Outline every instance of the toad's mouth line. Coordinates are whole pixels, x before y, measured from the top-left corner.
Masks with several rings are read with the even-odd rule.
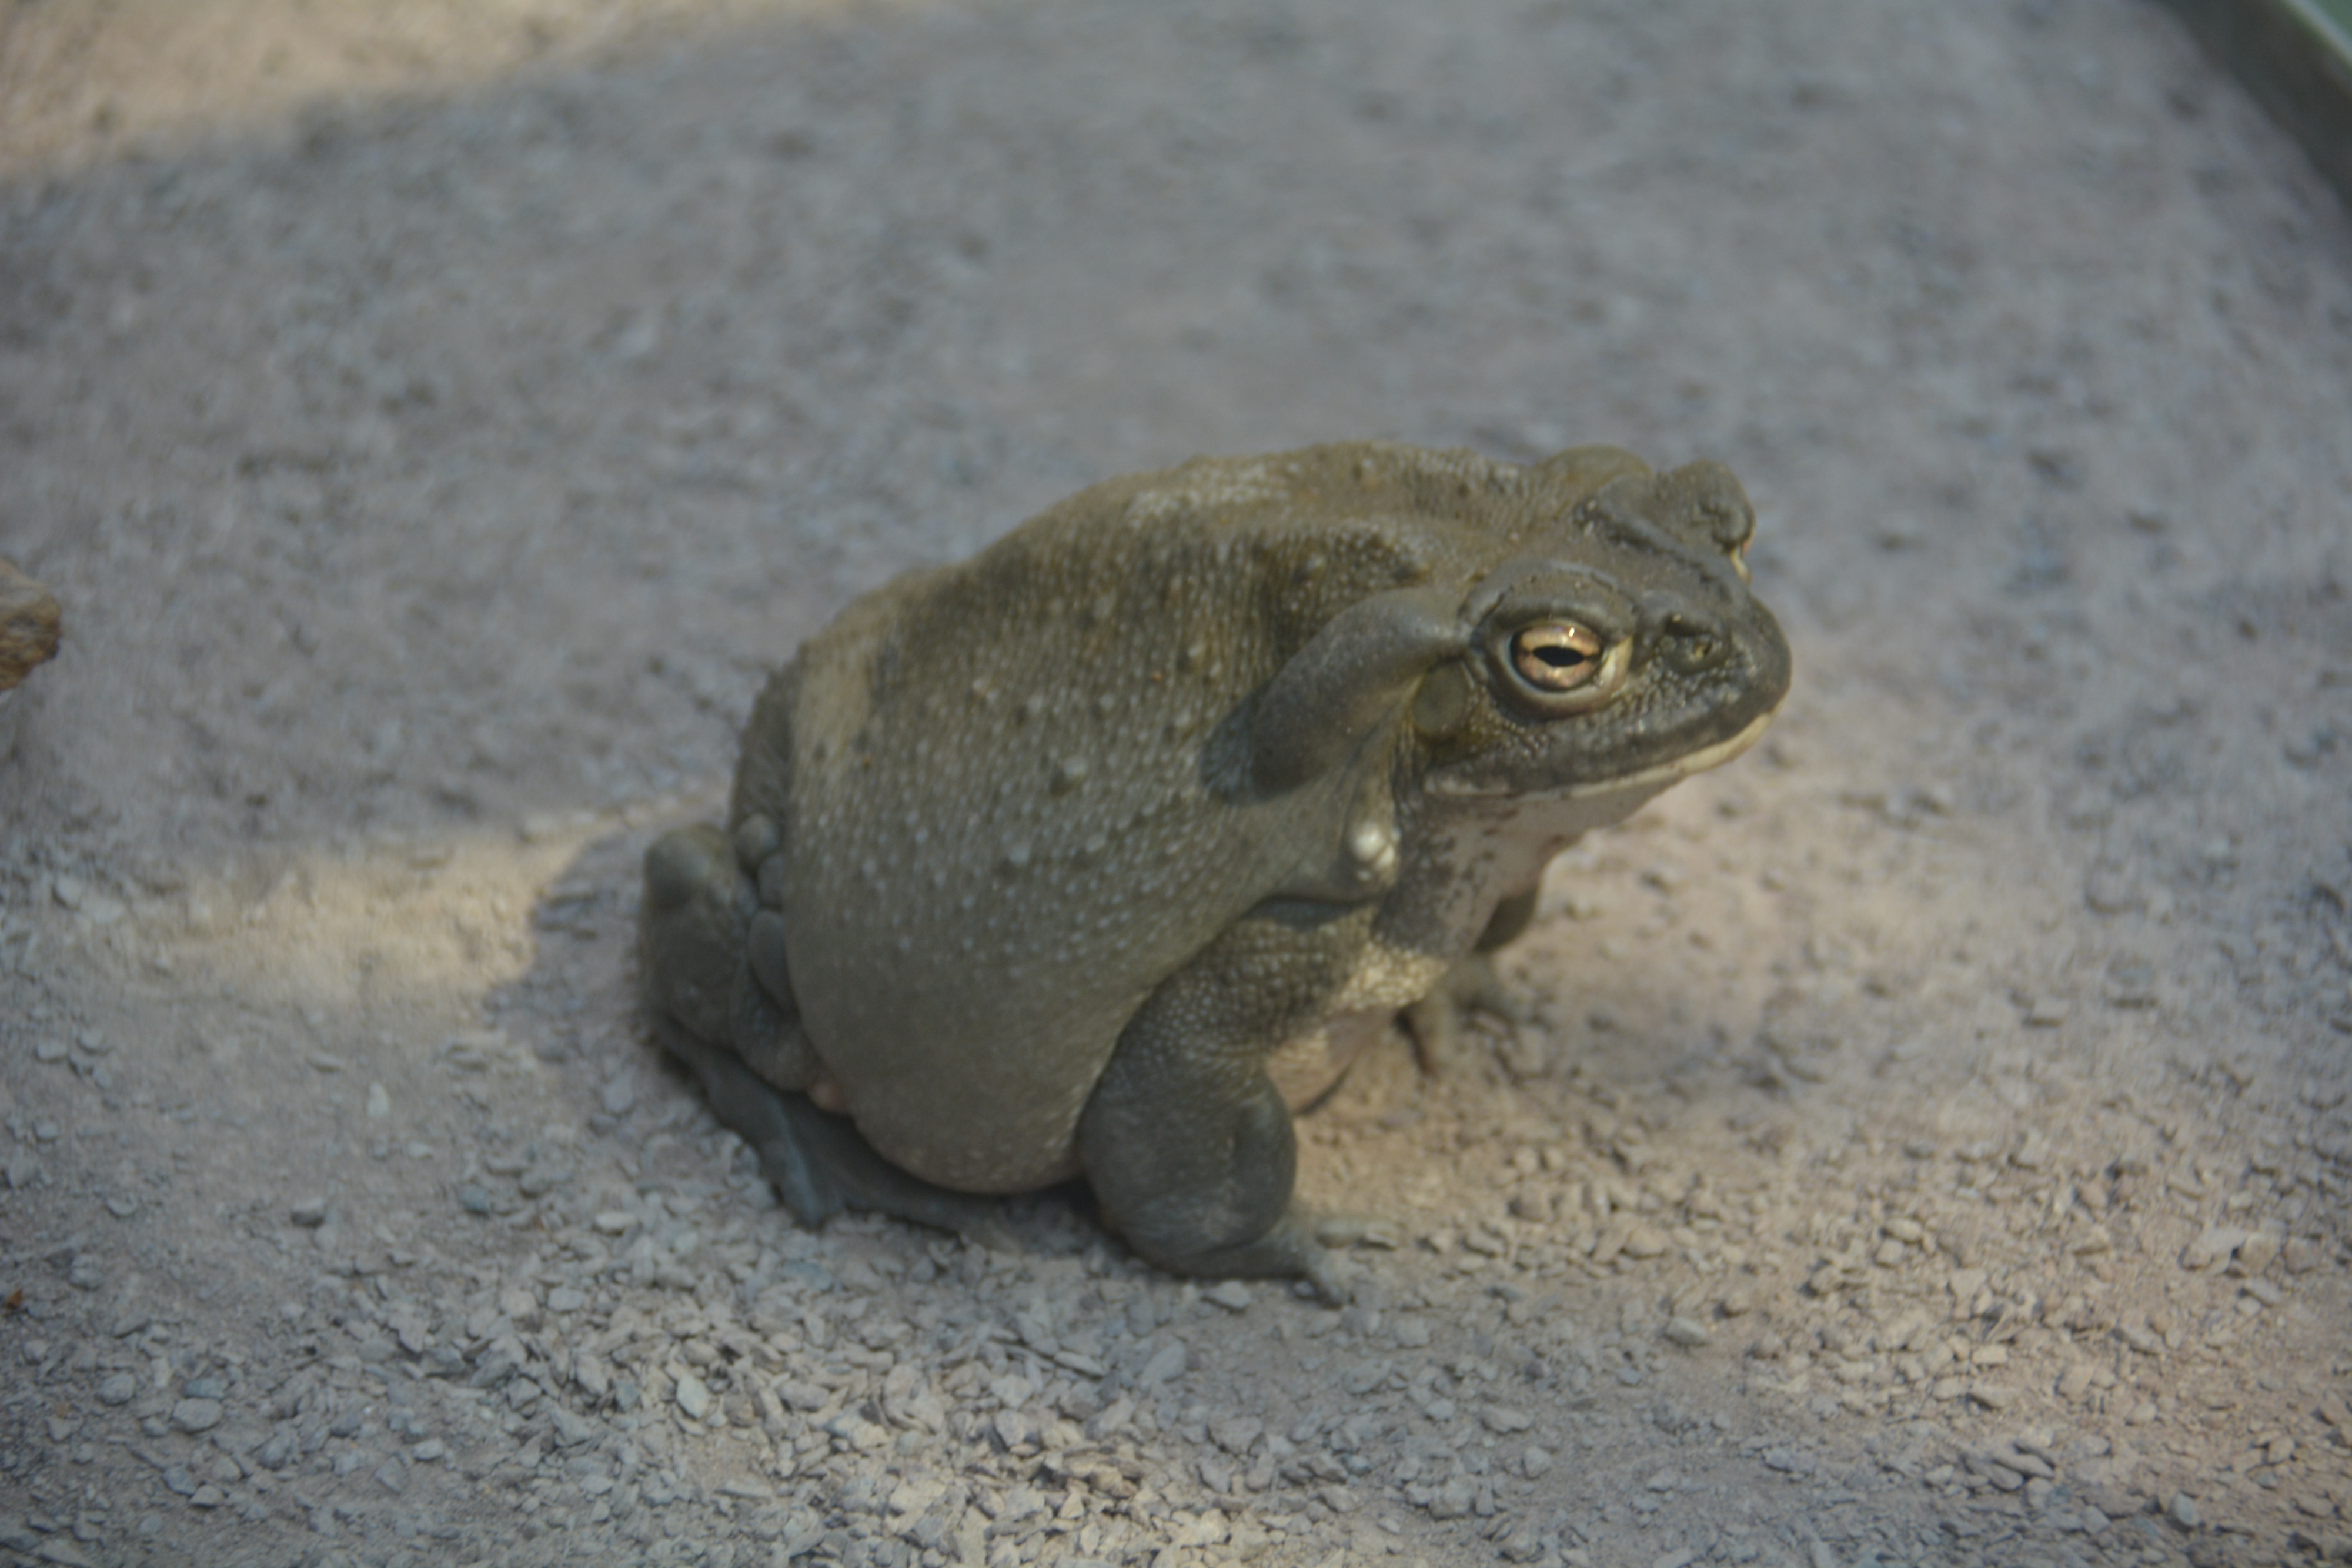
[[[1529,792],[1538,798],[1562,800],[1585,800],[1633,791],[1655,792],[1678,780],[1727,763],[1755,745],[1787,701],[1785,695],[1735,735],[1632,775],[1571,785],[1556,791]],[[1432,792],[1469,796],[1482,792],[1438,782]]]

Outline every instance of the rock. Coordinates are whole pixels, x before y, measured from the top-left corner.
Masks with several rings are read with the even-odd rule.
[[[1542,1447],[1530,1446],[1521,1457],[1519,1469],[1528,1479],[1538,1479],[1549,1471],[1554,1461],[1552,1454]]]
[[[2283,1249],[2284,1239],[2280,1231],[2265,1228],[2254,1230],[2237,1247],[2235,1256],[2236,1266],[2249,1275],[2259,1274],[2279,1257]]]
[[[569,1182],[572,1172],[560,1166],[535,1165],[522,1174],[518,1182],[518,1190],[526,1197],[540,1197]]]
[[[2208,1228],[2188,1244],[2179,1259],[2181,1267],[2193,1270],[2210,1270],[2227,1262],[2240,1247],[2251,1239],[2253,1233],[2240,1228],[2216,1226]]]
[[[2184,1492],[2175,1492],[2167,1506],[2166,1513],[2182,1530],[2196,1531],[2201,1523],[2201,1513],[2196,1502]]]
[[[1500,1541],[1497,1548],[1500,1554],[1506,1561],[1516,1563],[1532,1562],[1541,1553],[1538,1534],[1533,1521],[1521,1523]]]
[[[1126,1429],[1131,1421],[1134,1410],[1133,1401],[1122,1394],[1087,1421],[1084,1430],[1089,1439],[1099,1442]]]
[[[0,559],[0,693],[18,685],[35,667],[55,656],[61,636],[61,611],[57,600],[45,586],[27,576],[5,559]]]
[[[1170,1383],[1184,1375],[1191,1365],[1189,1352],[1181,1341],[1171,1341],[1154,1354],[1138,1374],[1136,1381],[1139,1386],[1150,1387]]]
[[[110,1375],[100,1382],[96,1393],[100,1403],[110,1406],[119,1406],[128,1403],[138,1394],[139,1381],[131,1373],[118,1372]]]
[[[1712,1335],[1705,1324],[1692,1318],[1678,1316],[1670,1320],[1664,1330],[1664,1335],[1669,1342],[1685,1348],[1700,1348],[1711,1343]]]
[[[1433,1494],[1427,1506],[1431,1519],[1444,1521],[1462,1518],[1470,1511],[1475,1498],[1475,1489],[1466,1478],[1457,1477],[1446,1483]]]
[[[170,1414],[171,1424],[180,1431],[193,1435],[208,1431],[219,1424],[223,1416],[223,1406],[217,1399],[191,1397],[183,1399],[174,1404]]]
[[[712,1396],[709,1388],[698,1376],[689,1373],[678,1378],[674,1396],[678,1406],[689,1419],[699,1421],[707,1416],[712,1405]]]
[[[1624,1255],[1639,1260],[1662,1256],[1674,1245],[1665,1233],[1652,1225],[1636,1224],[1625,1237],[1621,1250]]]
[[[323,1197],[314,1196],[297,1200],[290,1207],[289,1218],[295,1226],[314,1229],[323,1225],[327,1217],[327,1201]]]
[[[1527,1412],[1516,1408],[1497,1406],[1486,1407],[1481,1413],[1481,1421],[1491,1432],[1506,1435],[1528,1431],[1533,1425],[1533,1416]]]
[[[1238,1313],[1250,1306],[1254,1298],[1248,1288],[1237,1281],[1227,1281],[1203,1292],[1203,1299],[1227,1311]]]
[[[1211,1438],[1222,1450],[1237,1457],[1244,1455],[1265,1430],[1264,1423],[1256,1417],[1245,1416],[1228,1416],[1211,1420],[1208,1429]]]

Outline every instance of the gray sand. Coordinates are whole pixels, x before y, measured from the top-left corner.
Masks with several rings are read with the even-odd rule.
[[[0,713],[1,1557],[69,1563],[2256,1563],[2352,1559],[2352,1342],[2346,1228],[2352,960],[2352,224],[2296,152],[2152,5],[1208,4],[1047,0],[950,5],[413,5],[389,18],[296,4],[49,2],[0,16],[0,548],[66,601],[68,647]],[[1566,856],[1510,970],[1545,1000],[1541,1020],[1429,1082],[1398,1044],[1304,1125],[1304,1190],[1391,1215],[1409,1237],[1343,1314],[1269,1286],[1203,1288],[1141,1269],[1066,1194],[1016,1205],[1018,1255],[864,1219],[801,1234],[630,1016],[634,861],[653,831],[713,810],[761,674],[863,586],[971,549],[1087,480],[1185,458],[1371,434],[1524,457],[1574,441],[1731,463],[1762,509],[1757,582],[1791,628],[1801,685],[1768,747]]]

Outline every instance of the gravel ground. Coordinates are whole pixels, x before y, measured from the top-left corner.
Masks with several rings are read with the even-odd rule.
[[[0,16],[0,543],[66,601],[68,646],[0,710],[0,1559],[66,1563],[1347,1564],[2265,1563],[2352,1560],[2352,1320],[2344,1197],[2352,1175],[2352,225],[2286,141],[2147,4],[1424,5],[1409,0],[683,6],[52,0]],[[1303,1124],[1303,1187],[1400,1222],[1352,1309],[1142,1269],[1065,1192],[1014,1204],[1018,1253],[860,1219],[803,1234],[630,1016],[634,859],[660,827],[713,812],[756,682],[849,595],[908,565],[953,558],[1085,481],[1185,457],[1377,434],[1522,457],[1574,440],[1732,463],[1764,513],[1756,580],[1792,630],[1801,685],[1768,747],[1565,856],[1509,968],[1543,1000],[1538,1020],[1425,1082],[1400,1044]]]

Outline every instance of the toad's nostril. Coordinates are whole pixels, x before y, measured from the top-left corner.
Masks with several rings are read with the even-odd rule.
[[[1670,613],[1662,623],[1666,656],[1675,667],[1687,673],[1701,670],[1721,661],[1728,643],[1718,629],[1706,622],[1684,612]]]

